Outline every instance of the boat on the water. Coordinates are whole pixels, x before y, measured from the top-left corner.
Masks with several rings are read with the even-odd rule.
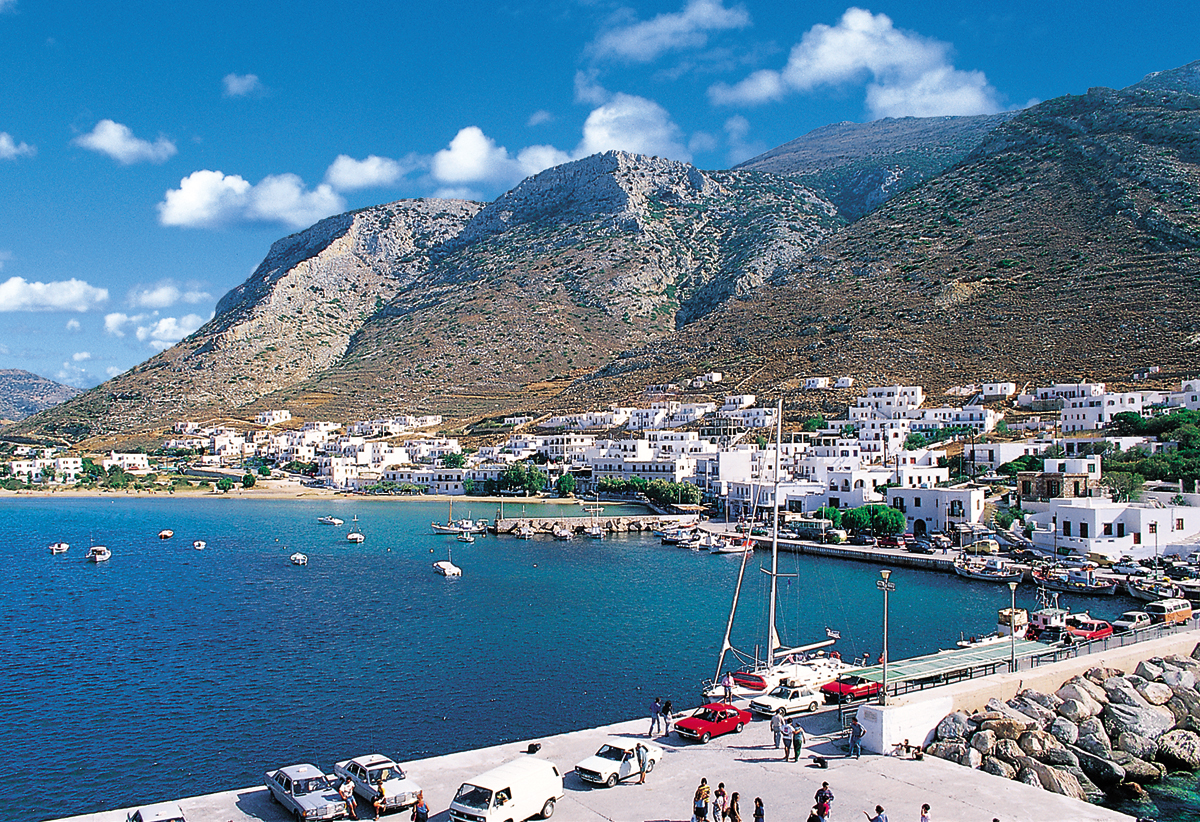
[[[689,528],[677,528],[665,530],[660,534],[661,544],[666,545],[678,545],[692,542],[696,532],[695,528],[687,527]]]
[[[1058,592],[1051,594],[1044,587],[1038,589],[1038,598],[1042,607],[1034,611],[1030,616],[1030,623],[1024,638],[1048,644],[1053,644],[1063,641],[1068,631],[1067,620],[1070,615],[1069,611],[1059,605]]]
[[[174,531],[169,529],[162,529],[158,534],[158,538],[162,540],[166,540],[172,538],[174,535]]]
[[[568,541],[574,538],[574,532],[568,527],[560,523],[556,523],[552,529],[552,535],[554,539],[562,541]]]
[[[1030,625],[1029,614],[1027,610],[1022,608],[1006,608],[998,610],[997,623],[997,630],[991,634],[980,637],[963,638],[955,644],[962,648],[989,645],[1004,641],[1011,642],[1014,636],[1018,639],[1026,638]]]
[[[593,524],[586,527],[583,532],[586,537],[590,539],[603,539],[605,536],[605,532],[602,526],[597,524]]]
[[[486,533],[488,525],[486,520],[475,521],[468,518],[455,521],[453,517],[453,502],[452,499],[449,503],[449,515],[446,523],[431,522],[431,527],[434,533],[449,534],[456,535],[464,531],[474,534]]]
[[[193,543],[193,548],[197,550],[203,550],[206,546],[206,542],[203,540],[194,540]]]
[[[326,515],[316,518],[319,523],[337,526],[340,526],[344,524],[344,520],[330,515]]]
[[[1016,567],[1009,563],[994,557],[990,557],[985,560],[975,557],[970,557],[964,554],[959,556],[954,563],[954,570],[957,575],[969,579],[1003,583],[1020,582],[1024,573],[1023,569]]]
[[[527,524],[521,524],[514,533],[518,539],[528,540],[533,538],[535,534],[535,531],[531,525]]]
[[[1103,580],[1097,577],[1094,566],[1087,566],[1082,568],[1036,567],[1030,572],[1036,582],[1051,590],[1086,595],[1113,596],[1116,592],[1118,584],[1115,580]]]
[[[307,565],[308,559],[306,555],[300,552],[295,552],[288,558],[293,565],[299,566],[303,566]]]
[[[358,521],[356,514],[353,518],[353,529],[347,536],[347,541],[358,544],[365,541],[365,535],[362,534],[357,525]]]
[[[98,563],[106,561],[111,558],[111,552],[107,547],[100,545],[92,545],[89,549],[84,559],[94,563]]]
[[[448,548],[447,554],[448,560],[437,561],[432,564],[433,570],[437,573],[445,577],[458,577],[462,576],[462,569],[452,562],[452,554]]]
[[[66,552],[69,548],[69,543],[59,541],[54,543],[49,546],[50,553],[55,554],[61,554]]]
[[[475,537],[471,533],[467,531],[463,531],[457,535],[457,541],[459,542],[471,544],[475,542]]]
[[[1170,580],[1166,579],[1136,578],[1138,579],[1127,579],[1124,586],[1130,596],[1141,601],[1149,602],[1162,599],[1179,598],[1185,598],[1185,592],[1180,585]]]

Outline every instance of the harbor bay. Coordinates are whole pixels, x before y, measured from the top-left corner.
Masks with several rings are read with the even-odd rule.
[[[101,499],[7,500],[0,512],[0,539],[9,569],[0,594],[5,655],[1,687],[7,717],[1,742],[14,760],[56,762],[57,789],[38,798],[36,817],[60,817],[258,783],[265,769],[303,760],[322,764],[377,749],[404,761],[639,718],[658,695],[685,709],[698,703],[700,681],[713,675],[740,559],[666,547],[648,533],[567,542],[488,536],[468,545],[432,533],[429,522],[446,518],[444,504],[424,502]],[[875,589],[878,567],[826,557],[781,555],[781,583],[779,624],[785,643],[800,644],[824,637],[827,627],[842,633],[837,648],[846,656],[880,653],[882,604]],[[902,569],[892,575],[890,655],[897,659],[952,646],[959,636],[988,633],[1008,599],[1008,589],[933,572]],[[753,559],[733,633],[739,648],[765,644],[766,553]],[[1110,619],[1130,605],[1121,597],[1071,605]],[[432,573],[430,564],[450,551],[465,575],[448,581]],[[89,540],[106,543],[114,557],[98,566],[82,560]],[[577,514],[579,505],[541,505],[537,516]],[[357,547],[344,539],[354,515],[367,540]],[[1032,587],[1021,586],[1017,605],[1036,608]],[[60,539],[72,543],[68,553],[52,557],[46,546]],[[309,565],[297,569],[287,559],[297,549],[309,555]],[[347,522],[342,528],[319,524],[316,517],[333,514]],[[462,502],[476,518],[497,513]],[[176,535],[168,541],[156,535],[168,526]]]

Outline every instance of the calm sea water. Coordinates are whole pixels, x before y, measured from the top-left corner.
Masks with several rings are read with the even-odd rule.
[[[0,658],[0,745],[13,771],[48,774],[54,790],[36,792],[32,807],[5,804],[0,820],[58,817],[257,784],[268,768],[306,760],[329,768],[335,760],[375,750],[410,759],[583,728],[644,715],[654,696],[670,697],[680,709],[697,703],[699,682],[713,675],[740,559],[681,550],[640,535],[567,543],[488,536],[469,546],[430,532],[429,522],[447,518],[445,504],[414,502],[121,499],[0,501]],[[874,586],[878,567],[830,559],[782,555],[781,571],[797,575],[780,583],[780,633],[788,644],[822,639],[826,626],[840,630],[842,656],[880,652],[882,599]],[[891,654],[897,659],[950,646],[961,635],[993,631],[996,610],[1008,604],[1007,588],[899,568],[890,605]],[[767,577],[756,569],[770,558],[760,553],[747,572],[734,643],[749,648],[765,642]],[[450,549],[465,575],[443,580],[430,569]],[[112,561],[97,565],[82,560],[90,538],[112,549]],[[455,516],[495,517],[495,506],[458,504]],[[529,515],[580,514],[579,506],[530,506]],[[1113,617],[1130,604],[1121,600],[1094,604],[1097,616]],[[368,540],[357,547],[344,540],[354,514]],[[58,539],[72,543],[68,554],[52,557],[46,547]],[[1173,806],[1182,815],[1190,793],[1172,788]],[[336,514],[348,523],[339,528],[316,523],[321,514]],[[287,556],[298,549],[310,556],[307,567],[292,567]],[[1017,594],[1020,606],[1036,607],[1028,590]],[[163,527],[176,531],[169,542],[156,539]],[[203,552],[190,547],[194,538],[208,541]],[[509,517],[521,508],[506,502]]]

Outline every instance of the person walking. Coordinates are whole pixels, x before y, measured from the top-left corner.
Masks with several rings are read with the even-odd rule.
[[[856,716],[852,721],[850,732],[850,754],[857,759],[861,757],[861,740],[865,734],[865,730],[861,725]]]
[[[784,720],[784,710],[781,708],[773,714],[770,722],[770,726],[773,736],[774,742],[774,746],[777,750],[780,746],[781,738],[781,730]]]
[[[728,808],[725,815],[727,822],[742,822],[740,814],[740,798],[738,792],[733,792],[730,796]]]
[[[416,804],[413,807],[412,813],[410,818],[412,822],[428,822],[429,814],[429,809],[423,795],[423,791],[418,791]]]
[[[763,801],[760,797],[756,797],[754,801],[753,822],[765,822],[765,809]]]
[[[662,704],[661,715],[664,727],[663,736],[669,736],[672,730],[672,715],[673,707],[671,701],[667,700]]]
[[[930,805],[926,803],[921,806],[920,822],[931,822],[931,815],[930,817],[931,810]]]
[[[883,807],[880,805],[875,805],[875,815],[871,816],[869,812],[864,811],[864,815],[868,817],[868,822],[889,822]]]
[[[714,793],[712,803],[712,810],[713,822],[721,822],[725,818],[728,805],[728,798],[723,781],[721,782]]]
[[[694,795],[693,802],[693,819],[697,822],[707,822],[708,814],[708,807],[710,796],[710,790],[706,778],[701,778],[700,783]]]
[[[831,812],[831,804],[834,799],[834,795],[829,786],[828,782],[823,782],[821,788],[815,793],[814,798],[816,804],[815,809],[820,822],[827,822]]]
[[[782,760],[788,761],[790,757],[795,729],[790,718],[783,721],[780,733],[784,755]]]
[[[660,697],[656,697],[652,706],[650,714],[651,722],[650,729],[647,736],[651,738],[660,727],[662,706]]]
[[[347,810],[352,819],[357,820],[357,804],[353,788],[353,784],[349,778],[344,778],[338,788],[338,793],[346,804]]]
[[[801,757],[802,748],[806,740],[805,733],[799,722],[794,722],[793,746],[794,754],[794,761],[799,762]]]
[[[644,784],[645,780],[648,753],[648,749],[643,743],[639,742],[635,747],[635,751],[640,773],[639,784]]]

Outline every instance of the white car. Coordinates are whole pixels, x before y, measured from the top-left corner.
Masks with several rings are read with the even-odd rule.
[[[347,815],[347,806],[320,769],[311,764],[298,764],[266,773],[266,782],[271,798],[278,802],[298,821],[337,819]]]
[[[637,756],[635,748],[638,743],[628,740],[618,740],[614,739],[605,744],[593,755],[576,765],[575,770],[581,780],[588,783],[613,787],[620,781],[627,778],[640,775],[642,771]],[[663,755],[663,749],[657,745],[642,742],[646,749],[646,759],[645,772],[650,773]]]
[[[352,782],[355,793],[372,804],[379,795],[379,786],[382,781],[385,811],[402,810],[416,804],[417,796],[421,789],[413,780],[408,778],[402,768],[391,759],[380,754],[370,754],[335,763],[334,774]]]
[[[1111,623],[1115,632],[1123,632],[1146,628],[1150,627],[1152,623],[1151,617],[1148,613],[1141,611],[1128,611],[1120,615],[1122,616]]]
[[[822,695],[808,686],[779,685],[768,694],[752,700],[749,707],[752,712],[768,717],[780,712],[787,716],[804,712],[815,712],[823,702]]]

